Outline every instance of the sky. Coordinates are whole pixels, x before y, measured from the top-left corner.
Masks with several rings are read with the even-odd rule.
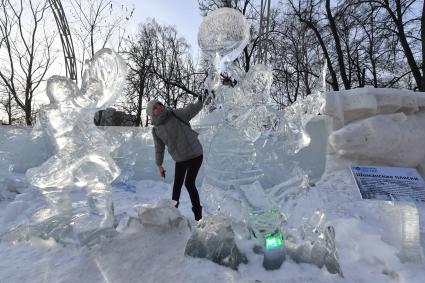
[[[176,26],[178,32],[187,39],[191,46],[195,56],[198,52],[197,39],[197,30],[202,21],[202,17],[199,12],[197,0],[122,0],[117,2],[127,3],[127,4],[135,7],[134,15],[131,23],[129,29],[134,30],[137,28],[138,23],[144,22],[149,18],[154,18],[161,24],[173,25]]]
[[[174,25],[181,36],[185,37],[188,42],[191,46],[193,57],[197,59],[199,52],[197,41],[197,34],[198,28],[202,21],[202,17],[199,12],[197,0],[114,0],[115,3],[126,5],[130,8],[133,7],[135,8],[133,16],[129,23],[127,30],[130,33],[135,32],[139,23],[143,23],[149,18],[155,18],[159,24]],[[48,102],[47,97],[42,93],[34,98],[34,102],[37,104],[44,104]],[[61,70],[61,75],[63,75],[62,55],[60,54],[57,59],[57,63]],[[0,110],[0,120],[7,120],[4,112]]]

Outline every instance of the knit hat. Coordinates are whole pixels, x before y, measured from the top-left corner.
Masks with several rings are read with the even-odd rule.
[[[146,107],[146,114],[151,117],[153,116],[153,110],[156,103],[159,103],[159,101],[154,99],[154,100],[149,101]]]

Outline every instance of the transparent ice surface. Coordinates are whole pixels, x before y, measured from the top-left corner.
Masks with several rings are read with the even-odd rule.
[[[269,98],[271,86],[273,79],[273,75],[271,67],[266,66],[262,64],[257,64],[250,68],[250,69],[242,81],[242,87],[243,96],[239,98],[245,104],[257,105],[258,104],[266,104]]]
[[[8,154],[5,152],[0,151],[0,185],[4,180],[9,174],[9,173],[12,169],[12,168],[9,161]]]
[[[240,263],[247,263],[247,259],[239,250],[235,241],[235,233],[232,227],[232,223],[227,219],[215,216],[207,216],[202,219],[194,230],[191,237],[188,242],[185,251],[185,255],[208,259],[218,264],[232,268],[236,270]]]
[[[280,121],[278,132],[285,140],[283,150],[288,154],[294,154],[299,152],[303,148],[310,144],[311,139],[306,129],[307,124],[311,119],[320,115],[325,101],[323,94],[319,93],[315,93],[308,96],[303,99],[297,101],[290,106],[285,108],[283,112],[283,116]]]
[[[213,136],[211,140],[209,150],[205,164],[205,170],[208,172],[205,177],[206,182],[215,185],[224,189],[228,189],[229,187],[252,183],[257,180],[262,176],[262,171],[256,166],[255,155],[255,149],[253,143],[245,139],[243,135],[236,129],[226,124],[214,130]]]
[[[236,59],[248,43],[250,37],[249,30],[249,26],[244,16],[237,10],[229,8],[220,8],[209,13],[203,20],[198,30],[198,42],[199,46],[204,53],[214,56],[217,54],[226,61],[232,61]]]
[[[73,223],[73,229],[81,231],[111,227],[113,223],[112,204],[110,184],[119,174],[119,169],[110,156],[110,149],[101,131],[97,129],[93,122],[95,112],[113,103],[119,93],[125,79],[126,65],[118,54],[109,49],[102,49],[95,54],[91,61],[87,62],[81,90],[73,82],[66,78],[58,76],[53,76],[48,80],[46,91],[50,103],[41,109],[39,121],[42,129],[49,138],[55,149],[54,155],[38,167],[27,170],[26,175],[29,182],[41,189],[49,201],[54,212],[72,211],[72,204],[68,195],[72,189],[78,189],[84,191],[87,197],[87,211],[83,212],[79,211],[79,215]]]
[[[414,203],[405,203],[387,202],[382,205],[381,217],[384,229],[382,235],[382,239],[386,242],[394,246],[398,249],[398,256],[402,262],[411,262],[422,263],[423,259],[423,253],[421,245],[419,214],[417,209]]]

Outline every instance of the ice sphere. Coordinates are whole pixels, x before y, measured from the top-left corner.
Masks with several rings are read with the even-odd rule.
[[[218,264],[229,267],[236,270],[239,264],[248,262],[246,257],[239,250],[235,241],[235,234],[232,227],[232,223],[227,219],[220,217],[207,216],[201,220],[193,231],[192,235],[187,244],[185,251],[185,255],[208,259]]]
[[[73,221],[73,228],[77,231],[82,232],[109,227],[113,225],[112,202],[110,184],[119,174],[119,169],[110,156],[110,149],[102,134],[93,123],[93,118],[96,111],[113,103],[119,94],[126,76],[126,67],[124,62],[118,54],[109,49],[102,49],[95,54],[92,60],[88,61],[83,79],[81,91],[69,78],[54,76],[48,80],[46,89],[50,102],[47,106],[41,108],[39,121],[43,130],[50,139],[55,149],[55,154],[39,166],[27,170],[26,177],[31,184],[40,188],[50,202],[52,211],[62,212],[72,210],[68,195],[72,189],[77,188],[84,191],[87,198],[87,211],[79,211],[78,216]]]
[[[249,26],[243,14],[237,10],[230,8],[220,8],[209,13],[203,20],[198,31],[198,43],[202,51],[208,54],[213,55],[217,53],[220,57],[228,61],[232,61],[237,58],[248,43],[250,35],[249,32]]]

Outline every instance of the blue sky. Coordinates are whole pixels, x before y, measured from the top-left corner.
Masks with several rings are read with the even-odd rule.
[[[155,18],[159,23],[176,26],[178,32],[186,38],[191,45],[192,49],[195,53],[195,57],[198,49],[197,44],[197,34],[198,28],[202,21],[202,19],[198,7],[198,0],[122,0],[121,3],[128,3],[128,5],[134,5],[135,9],[134,15],[132,21],[132,29],[136,27],[138,23],[144,22],[148,18]]]

